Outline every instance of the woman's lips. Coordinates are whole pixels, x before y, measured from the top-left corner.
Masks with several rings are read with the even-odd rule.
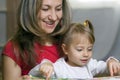
[[[55,26],[55,24],[54,23],[50,24],[46,23],[46,26],[50,28],[54,28]]]
[[[46,26],[50,28],[54,28],[55,26],[55,21],[44,21],[43,19],[43,21],[46,25]]]

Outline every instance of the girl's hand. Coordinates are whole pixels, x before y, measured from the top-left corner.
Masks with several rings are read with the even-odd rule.
[[[31,77],[28,75],[24,75],[23,77],[22,75],[22,80],[31,80]]]
[[[53,68],[53,64],[51,62],[47,61],[47,62],[42,63],[40,68],[39,71],[40,69],[40,74],[41,74],[46,77],[46,80],[49,80],[52,74],[54,69]]]
[[[109,70],[111,76],[118,75],[120,72],[120,65],[119,61],[115,60],[114,58],[110,58],[107,62],[107,63]]]

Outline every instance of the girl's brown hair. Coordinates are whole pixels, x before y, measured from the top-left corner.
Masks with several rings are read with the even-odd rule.
[[[65,44],[67,47],[68,49],[71,43],[72,43],[74,39],[78,39],[74,37],[77,33],[78,36],[76,37],[82,37],[78,34],[83,34],[88,37],[88,38],[90,42],[90,43],[94,44],[95,40],[94,33],[94,31],[92,23],[88,20],[87,20],[83,23],[85,24],[78,23],[74,23],[70,24],[70,28],[68,30],[65,34],[61,43],[61,44]],[[61,55],[63,53],[62,51]]]

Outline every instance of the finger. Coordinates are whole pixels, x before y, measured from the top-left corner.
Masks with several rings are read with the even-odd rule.
[[[117,71],[117,66],[113,66],[113,75],[116,75]]]
[[[50,69],[47,75],[47,78],[50,78],[53,72],[53,69]]]
[[[49,72],[48,74],[47,72],[46,79],[46,80],[50,80]]]
[[[51,80],[48,78],[46,78],[46,80]]]
[[[118,69],[118,75],[120,72],[120,63]]]
[[[46,77],[46,80],[49,80],[49,77]]]
[[[30,80],[30,76],[26,75],[25,75],[21,78],[24,80]]]
[[[118,64],[117,63],[114,71],[114,74],[118,75],[120,71],[120,65]]]
[[[110,76],[113,76],[113,72],[112,65],[109,65],[109,68]]]
[[[48,68],[46,69],[44,69],[42,74],[46,77],[49,77],[49,73],[50,69]]]
[[[117,74],[119,71],[119,65],[118,64],[114,64],[114,66],[112,66],[113,71],[113,75],[117,75]]]
[[[45,66],[43,67],[41,67],[40,70],[40,74],[45,75],[48,71],[47,67]]]

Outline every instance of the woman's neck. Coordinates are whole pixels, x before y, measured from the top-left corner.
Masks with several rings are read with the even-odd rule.
[[[45,45],[48,46],[52,46],[53,44],[54,43],[46,42]]]

